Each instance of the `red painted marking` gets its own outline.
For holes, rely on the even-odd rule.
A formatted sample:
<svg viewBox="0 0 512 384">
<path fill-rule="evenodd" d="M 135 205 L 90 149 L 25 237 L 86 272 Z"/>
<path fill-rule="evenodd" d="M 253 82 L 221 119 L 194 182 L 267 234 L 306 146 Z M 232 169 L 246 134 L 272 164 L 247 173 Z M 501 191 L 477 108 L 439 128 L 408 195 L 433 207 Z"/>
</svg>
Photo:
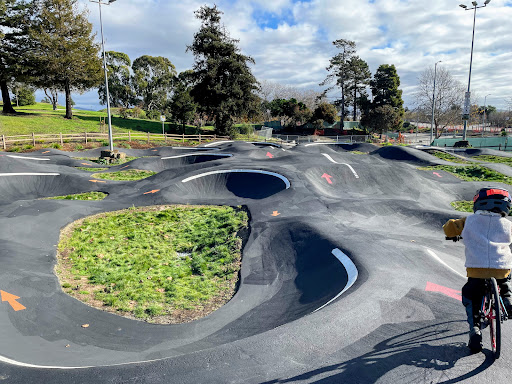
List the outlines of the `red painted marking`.
<svg viewBox="0 0 512 384">
<path fill-rule="evenodd" d="M 270 158 L 271 158 L 275 157 L 269 152 L 267 152 L 266 156 Z"/>
<path fill-rule="evenodd" d="M 131 165 L 127 165 L 121 168 L 119 169 L 123 169 L 128 167 Z"/>
<path fill-rule="evenodd" d="M 272 216 L 277 216 L 281 214 L 277 211 L 273 211 Z"/>
<path fill-rule="evenodd" d="M 440 178 L 442 178 L 442 177 L 438 172 L 434 172 L 432 173 Z"/>
<path fill-rule="evenodd" d="M 42 152 L 42 154 L 50 153 L 50 151 L 44 151 L 46 152 Z"/>
<path fill-rule="evenodd" d="M 106 183 L 106 181 L 96 180 L 89 180 L 90 182 L 97 183 Z"/>
<path fill-rule="evenodd" d="M 321 177 L 326 179 L 329 184 L 333 184 L 332 179 L 331 181 L 332 176 L 325 173 L 321 176 Z"/>
<path fill-rule="evenodd" d="M 161 190 L 157 189 L 157 190 L 153 190 L 143 193 L 144 195 L 149 194 L 153 194 Z"/>
<path fill-rule="evenodd" d="M 79 164 L 84 165 L 91 166 L 91 164 L 87 163 L 81 163 Z"/>
<path fill-rule="evenodd" d="M 456 290 L 439 285 L 429 282 L 428 281 L 426 286 L 425 291 L 432 292 L 436 292 L 441 293 L 447 296 L 455 299 L 459 301 L 462 301 L 461 291 Z"/>
<path fill-rule="evenodd" d="M 6 301 L 7 302 L 9 303 L 14 310 L 14 311 L 18 311 L 26 309 L 26 307 L 16 301 L 16 300 L 21 298 L 17 296 L 4 291 L 0 290 L 0 294 L 2 302 Z"/>
</svg>

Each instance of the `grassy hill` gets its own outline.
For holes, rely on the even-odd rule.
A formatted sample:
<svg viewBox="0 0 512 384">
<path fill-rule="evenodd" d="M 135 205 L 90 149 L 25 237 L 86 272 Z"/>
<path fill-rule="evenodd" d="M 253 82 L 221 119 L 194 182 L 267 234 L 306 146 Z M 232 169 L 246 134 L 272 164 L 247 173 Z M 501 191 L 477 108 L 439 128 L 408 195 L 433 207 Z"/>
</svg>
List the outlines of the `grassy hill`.
<svg viewBox="0 0 512 384">
<path fill-rule="evenodd" d="M 107 116 L 106 110 L 98 111 L 73 110 L 73 120 L 65 119 L 65 107 L 60 106 L 53 112 L 51 104 L 39 103 L 31 106 L 15 107 L 17 114 L 13 115 L 6 115 L 0 114 L 0 133 L 7 136 L 32 134 L 71 133 L 97 132 L 104 133 L 108 133 Z M 114 132 L 124 132 L 133 131 L 157 133 L 162 133 L 162 122 L 153 120 L 119 117 L 116 109 L 112 109 L 112 128 Z M 201 132 L 195 127 L 187 125 L 186 134 L 196 134 L 201 133 L 208 134 L 212 134 L 214 127 L 202 127 Z M 182 133 L 181 126 L 171 123 L 165 123 L 167 133 Z"/>
</svg>

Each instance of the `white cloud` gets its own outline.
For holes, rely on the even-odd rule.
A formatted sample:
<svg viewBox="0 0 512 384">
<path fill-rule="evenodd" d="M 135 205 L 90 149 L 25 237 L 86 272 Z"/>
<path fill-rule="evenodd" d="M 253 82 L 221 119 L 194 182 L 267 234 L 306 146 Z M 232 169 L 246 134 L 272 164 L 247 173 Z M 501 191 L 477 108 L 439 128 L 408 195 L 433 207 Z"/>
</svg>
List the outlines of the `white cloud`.
<svg viewBox="0 0 512 384">
<path fill-rule="evenodd" d="M 467 86 L 473 19 L 473 11 L 465 11 L 458 6 L 461 0 L 432 0 L 428 2 L 412 0 L 304 0 L 218 0 L 217 4 L 223 12 L 222 20 L 232 37 L 239 39 L 243 53 L 252 56 L 256 61 L 253 71 L 257 77 L 287 84 L 319 89 L 318 85 L 327 75 L 325 68 L 336 51 L 331 41 L 342 38 L 356 41 L 358 56 L 367 61 L 373 74 L 380 64 L 394 64 L 401 78 L 401 86 L 406 105 L 412 105 L 414 89 L 420 73 L 438 61 L 458 79 Z M 193 56 L 186 49 L 200 25 L 193 12 L 204 5 L 204 1 L 119 0 L 109 6 L 102 7 L 107 49 L 126 52 L 132 60 L 143 54 L 168 57 L 180 71 L 192 68 Z M 487 7 L 477 10 L 475 41 L 471 83 L 472 92 L 481 96 L 479 102 L 483 104 L 483 96 L 490 93 L 487 102 L 500 108 L 505 108 L 505 99 L 512 96 L 512 85 L 510 71 L 512 55 L 512 32 L 509 21 L 512 17 L 512 7 L 504 0 L 493 0 Z M 90 18 L 99 34 L 98 5 L 84 0 L 79 1 L 90 9 Z M 262 23 L 261 17 L 270 19 L 267 24 Z"/>
</svg>

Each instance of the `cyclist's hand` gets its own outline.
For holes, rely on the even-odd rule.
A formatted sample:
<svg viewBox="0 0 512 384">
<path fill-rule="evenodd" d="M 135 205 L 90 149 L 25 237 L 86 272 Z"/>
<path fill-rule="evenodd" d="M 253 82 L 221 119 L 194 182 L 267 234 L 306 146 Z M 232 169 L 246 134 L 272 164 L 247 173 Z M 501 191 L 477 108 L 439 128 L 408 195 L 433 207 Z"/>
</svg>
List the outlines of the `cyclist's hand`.
<svg viewBox="0 0 512 384">
<path fill-rule="evenodd" d="M 463 238 L 460 236 L 455 236 L 453 237 L 445 237 L 446 240 L 451 240 L 455 242 L 459 241 L 459 240 Z"/>
</svg>

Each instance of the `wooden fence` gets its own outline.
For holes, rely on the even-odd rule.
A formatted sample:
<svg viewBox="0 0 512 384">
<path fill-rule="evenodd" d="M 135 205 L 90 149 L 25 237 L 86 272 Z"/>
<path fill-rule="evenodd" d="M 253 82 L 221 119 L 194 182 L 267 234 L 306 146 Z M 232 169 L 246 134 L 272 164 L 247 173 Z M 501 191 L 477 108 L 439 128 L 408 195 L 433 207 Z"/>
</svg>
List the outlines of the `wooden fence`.
<svg viewBox="0 0 512 384">
<path fill-rule="evenodd" d="M 109 141 L 109 134 L 101 133 L 87 133 L 67 134 L 58 133 L 56 134 L 38 134 L 11 136 L 0 135 L 0 145 L 5 151 L 8 146 L 23 144 L 29 144 L 34 146 L 38 144 L 58 143 L 62 146 L 64 143 L 73 142 L 78 143 L 82 142 L 86 144 L 93 141 Z M 227 137 L 212 135 L 158 134 L 156 133 L 132 132 L 130 131 L 126 133 L 117 133 L 113 134 L 113 141 L 147 141 L 148 145 L 152 141 L 156 141 L 175 144 L 185 144 L 186 141 L 195 141 L 200 143 L 205 142 L 214 141 L 218 139 L 227 139 Z"/>
</svg>

